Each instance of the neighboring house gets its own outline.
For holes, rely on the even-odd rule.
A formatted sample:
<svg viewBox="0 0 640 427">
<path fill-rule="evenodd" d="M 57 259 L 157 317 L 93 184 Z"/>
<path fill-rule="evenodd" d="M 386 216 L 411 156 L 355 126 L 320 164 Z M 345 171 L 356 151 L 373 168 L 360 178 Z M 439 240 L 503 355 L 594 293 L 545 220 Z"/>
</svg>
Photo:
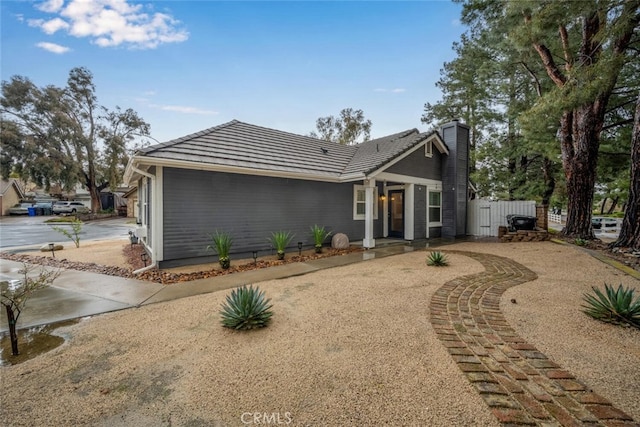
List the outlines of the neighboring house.
<svg viewBox="0 0 640 427">
<path fill-rule="evenodd" d="M 335 233 L 345 233 L 351 241 L 362 241 L 364 248 L 374 248 L 376 238 L 391 237 L 408 240 L 466 235 L 469 127 L 455 121 L 443 126 L 439 132 L 422 133 L 413 129 L 352 146 L 348 146 L 235 121 L 140 150 L 131 158 L 123 178 L 127 185 L 137 185 L 140 212 L 138 234 L 151 255 L 153 263 L 166 267 L 212 261 L 215 255 L 206 249 L 211 242 L 209 235 L 216 230 L 230 233 L 235 241 L 232 250 L 239 259 L 256 250 L 263 252 L 271 250 L 267 240 L 273 231 L 284 230 L 296 233 L 291 245 L 294 249 L 300 241 L 306 248 L 313 245 L 309 230 L 315 223 Z"/>
<path fill-rule="evenodd" d="M 21 201 L 25 196 L 21 188 L 17 183 L 15 179 L 10 178 L 9 180 L 0 180 L 0 216 L 8 215 L 8 209 Z"/>
<path fill-rule="evenodd" d="M 125 199 L 127 212 L 126 216 L 130 218 L 138 218 L 138 189 L 136 185 L 124 193 L 122 197 Z"/>
</svg>

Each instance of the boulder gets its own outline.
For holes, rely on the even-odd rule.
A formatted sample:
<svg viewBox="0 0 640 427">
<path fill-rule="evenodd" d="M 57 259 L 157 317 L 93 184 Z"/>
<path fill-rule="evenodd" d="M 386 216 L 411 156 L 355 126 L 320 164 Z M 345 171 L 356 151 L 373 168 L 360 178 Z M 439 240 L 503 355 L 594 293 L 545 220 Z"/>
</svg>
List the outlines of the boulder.
<svg viewBox="0 0 640 427">
<path fill-rule="evenodd" d="M 50 249 L 49 244 L 44 244 L 44 245 L 40 247 L 40 251 L 43 252 L 49 252 L 51 251 L 51 247 Z M 57 251 L 59 251 L 64 249 L 63 245 L 59 244 L 55 244 L 54 246 L 54 250 Z"/>
<path fill-rule="evenodd" d="M 331 244 L 332 248 L 337 249 L 345 249 L 349 248 L 349 239 L 347 235 L 343 233 L 337 233 L 332 237 Z"/>
</svg>

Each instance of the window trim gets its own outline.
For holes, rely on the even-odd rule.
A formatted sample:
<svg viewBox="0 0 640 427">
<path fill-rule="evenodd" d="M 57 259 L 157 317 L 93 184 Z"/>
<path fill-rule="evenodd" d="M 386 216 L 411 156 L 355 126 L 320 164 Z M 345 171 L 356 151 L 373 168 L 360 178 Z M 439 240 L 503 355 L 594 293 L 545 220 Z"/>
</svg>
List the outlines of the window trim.
<svg viewBox="0 0 640 427">
<path fill-rule="evenodd" d="M 354 184 L 353 195 L 353 220 L 365 220 L 366 212 L 366 188 L 364 185 Z M 378 219 L 378 212 L 379 208 L 378 201 L 377 187 L 374 188 L 373 207 L 373 219 L 376 220 Z M 359 215 L 357 209 L 359 204 L 365 205 L 365 213 Z M 365 201 L 358 201 L 358 191 L 363 191 L 365 194 Z"/>
<path fill-rule="evenodd" d="M 433 227 L 438 226 L 442 226 L 442 190 L 429 189 L 427 196 L 427 208 L 428 222 L 428 226 Z M 440 217 L 439 221 L 432 221 L 430 213 L 431 208 L 435 208 L 439 208 L 440 213 Z M 439 193 L 439 205 L 431 205 L 431 193 Z"/>
</svg>

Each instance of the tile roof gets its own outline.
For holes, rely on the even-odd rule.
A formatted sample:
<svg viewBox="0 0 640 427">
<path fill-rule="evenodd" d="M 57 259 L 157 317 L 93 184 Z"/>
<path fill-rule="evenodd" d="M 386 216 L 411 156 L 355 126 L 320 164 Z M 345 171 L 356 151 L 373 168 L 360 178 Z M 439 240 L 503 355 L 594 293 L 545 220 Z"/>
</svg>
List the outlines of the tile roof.
<svg viewBox="0 0 640 427">
<path fill-rule="evenodd" d="M 419 133 L 417 129 L 412 129 L 355 145 L 347 146 L 328 141 L 253 125 L 234 120 L 227 123 L 163 143 L 150 146 L 138 151 L 138 156 L 162 159 L 186 161 L 197 163 L 262 170 L 339 178 L 345 175 L 365 174 L 379 168 L 407 150 L 423 141 L 434 133 Z"/>
</svg>

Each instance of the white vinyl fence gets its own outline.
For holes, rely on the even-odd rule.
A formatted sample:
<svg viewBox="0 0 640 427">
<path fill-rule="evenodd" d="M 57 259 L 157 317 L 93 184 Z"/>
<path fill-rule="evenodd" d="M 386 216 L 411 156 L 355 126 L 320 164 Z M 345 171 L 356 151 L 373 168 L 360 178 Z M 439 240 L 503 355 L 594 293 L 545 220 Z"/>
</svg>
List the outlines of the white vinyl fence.
<svg viewBox="0 0 640 427">
<path fill-rule="evenodd" d="M 498 236 L 498 226 L 508 226 L 506 216 L 511 214 L 531 216 L 536 216 L 536 205 L 535 201 L 499 201 L 477 200 L 472 200 L 468 202 L 467 218 L 467 234 L 475 236 Z"/>
</svg>

